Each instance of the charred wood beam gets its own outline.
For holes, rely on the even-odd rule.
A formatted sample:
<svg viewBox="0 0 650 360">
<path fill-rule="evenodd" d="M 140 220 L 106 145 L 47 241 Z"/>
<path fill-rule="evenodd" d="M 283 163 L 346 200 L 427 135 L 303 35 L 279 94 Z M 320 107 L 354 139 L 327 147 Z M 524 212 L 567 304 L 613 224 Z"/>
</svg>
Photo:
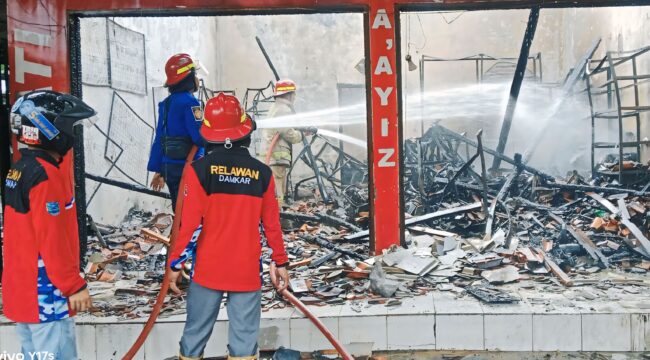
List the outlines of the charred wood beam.
<svg viewBox="0 0 650 360">
<path fill-rule="evenodd" d="M 419 216 L 411 218 L 405 220 L 405 226 L 413 225 L 427 221 L 441 218 L 477 209 L 482 207 L 481 202 L 476 202 L 470 204 L 447 209 L 437 211 L 432 213 Z M 369 230 L 364 231 L 349 235 L 344 238 L 347 240 L 354 240 L 362 238 L 369 236 Z"/>
<path fill-rule="evenodd" d="M 455 184 L 457 180 L 472 164 L 478 157 L 479 156 L 478 152 L 468 160 L 454 175 L 446 184 L 444 187 L 442 192 L 443 196 L 447 193 L 448 189 Z"/>
<path fill-rule="evenodd" d="M 483 206 L 483 211 L 486 216 L 488 216 L 488 198 L 487 177 L 485 159 L 483 150 L 482 137 L 483 130 L 482 129 L 476 134 L 478 147 L 476 152 L 480 155 L 481 165 L 481 181 L 483 189 L 483 194 L 482 198 Z"/>
<path fill-rule="evenodd" d="M 486 227 L 485 229 L 486 239 L 490 239 L 492 235 L 492 228 L 497 205 L 503 198 L 508 192 L 514 179 L 518 175 L 515 173 L 511 173 L 507 178 L 497 195 L 493 200 L 488 212 L 487 213 Z"/>
<path fill-rule="evenodd" d="M 271 60 L 262 43 L 258 36 L 255 37 L 255 38 L 258 45 L 266 61 L 274 75 L 276 81 L 280 81 L 280 77 Z"/>
<path fill-rule="evenodd" d="M 554 182 L 550 183 L 546 182 L 543 186 L 565 190 L 569 190 L 587 192 L 600 192 L 610 194 L 616 194 L 625 193 L 630 194 L 636 196 L 649 196 L 650 192 L 644 191 L 638 191 L 631 189 L 611 187 L 602 187 L 585 185 L 571 184 L 563 184 Z"/>
<path fill-rule="evenodd" d="M 548 181 L 555 181 L 555 177 L 552 176 L 522 163 L 488 148 L 484 148 L 484 152 L 489 154 L 502 160 L 510 164 Z M 475 148 L 479 145 L 474 141 L 463 136 L 440 125 L 433 125 L 432 129 L 434 129 L 445 135 L 466 143 L 467 144 Z"/>
<path fill-rule="evenodd" d="M 643 251 L 639 251 L 634 245 L 632 248 L 648 257 L 650 253 L 650 242 L 636 225 L 630 221 L 630 217 L 625 203 L 623 199 L 619 199 L 619 208 L 606 199 L 595 193 L 590 193 L 586 194 L 597 201 L 614 215 L 619 215 L 621 219 L 621 223 L 630 230 L 632 234 L 638 241 Z"/>
<path fill-rule="evenodd" d="M 133 191 L 149 195 L 163 198 L 167 199 L 171 199 L 170 194 L 152 190 L 140 185 L 135 185 L 120 181 L 99 176 L 87 173 L 85 173 L 85 178 L 90 179 L 94 181 L 113 186 L 121 188 L 126 190 Z"/>
<path fill-rule="evenodd" d="M 567 287 L 573 286 L 573 281 L 562 269 L 541 250 L 537 250 L 537 252 L 544 260 L 545 267 L 552 273 L 557 277 L 561 284 Z"/>
<path fill-rule="evenodd" d="M 552 219 L 560 224 L 562 228 L 566 229 L 587 252 L 594 260 L 602 262 L 605 267 L 611 266 L 608 260 L 597 247 L 589 238 L 585 233 L 580 230 L 573 227 L 565 223 L 563 219 L 557 215 L 549 211 L 548 214 Z"/>
<path fill-rule="evenodd" d="M 361 228 L 346 221 L 327 214 L 322 214 L 310 215 L 306 214 L 285 212 L 280 212 L 280 218 L 284 219 L 296 221 L 307 222 L 322 223 L 326 225 L 337 227 L 344 227 L 349 229 L 355 232 L 363 231 Z"/>
<path fill-rule="evenodd" d="M 511 85 L 510 94 L 500 133 L 499 142 L 496 150 L 500 155 L 504 152 L 515 111 L 522 83 L 524 79 L 531 46 L 534 38 L 539 17 L 540 7 L 536 6 L 531 9 L 528 22 L 515 71 L 514 77 Z M 493 162 L 492 169 L 498 169 L 502 160 L 496 157 Z"/>
<path fill-rule="evenodd" d="M 478 192 L 482 191 L 482 187 L 480 186 L 471 184 L 466 182 L 462 182 L 455 180 L 453 185 L 457 186 L 470 190 L 478 191 Z M 434 182 L 444 184 L 449 184 L 450 180 L 446 178 L 438 177 L 433 179 Z"/>
<path fill-rule="evenodd" d="M 341 247 L 334 244 L 329 241 L 318 236 L 304 235 L 298 235 L 298 237 L 310 243 L 312 243 L 324 248 L 328 249 L 359 260 L 363 261 L 367 259 L 366 257 L 355 252 L 350 250 L 344 249 Z"/>
</svg>

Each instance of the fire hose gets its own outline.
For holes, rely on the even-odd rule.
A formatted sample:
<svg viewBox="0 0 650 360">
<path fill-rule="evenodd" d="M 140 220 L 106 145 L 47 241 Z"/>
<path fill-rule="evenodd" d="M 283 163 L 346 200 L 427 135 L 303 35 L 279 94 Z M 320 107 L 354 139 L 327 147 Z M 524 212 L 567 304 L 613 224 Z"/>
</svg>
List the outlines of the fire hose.
<svg viewBox="0 0 650 360">
<path fill-rule="evenodd" d="M 164 303 L 164 301 L 169 289 L 169 280 L 171 273 L 171 268 L 165 264 L 165 272 L 160 291 L 157 297 L 155 304 L 143 329 L 137 339 L 123 358 L 121 360 L 132 360 L 146 340 L 156 321 Z M 173 249 L 174 244 L 177 237 L 180 225 L 180 213 L 181 215 L 184 200 L 184 196 L 180 196 L 177 200 L 174 219 L 172 227 L 172 231 L 170 237 L 169 250 Z M 186 160 L 186 163 L 190 163 L 194 157 L 197 151 L 197 147 L 194 145 Z M 180 189 L 185 189 L 185 178 L 184 174 L 187 168 L 187 165 L 183 171 L 183 174 L 179 188 Z"/>
<path fill-rule="evenodd" d="M 280 133 L 278 133 L 273 137 L 268 149 L 265 159 L 265 164 L 268 165 L 269 165 L 273 149 L 274 149 L 278 141 L 279 141 Z"/>
<path fill-rule="evenodd" d="M 354 359 L 341 344 L 336 338 L 314 314 L 310 312 L 306 306 L 297 298 L 292 293 L 285 289 L 279 293 L 288 301 L 301 311 L 321 332 L 336 349 L 344 360 L 354 360 Z M 267 152 L 265 160 L 265 164 L 269 164 L 273 149 L 274 149 L 279 139 L 280 135 L 278 132 L 272 139 Z M 272 283 L 276 283 L 277 280 L 277 276 L 273 268 L 269 271 Z M 284 184 L 280 184 L 280 186 L 284 186 Z"/>
<path fill-rule="evenodd" d="M 286 289 L 285 289 L 279 293 L 288 301 L 301 311 L 305 316 L 309 318 L 312 322 L 321 332 L 335 348 L 344 360 L 354 360 L 354 358 L 342 345 L 336 338 L 314 314 L 310 312 L 306 306 L 290 292 Z M 270 272 L 269 271 L 272 283 L 276 283 L 277 277 L 273 267 Z"/>
</svg>

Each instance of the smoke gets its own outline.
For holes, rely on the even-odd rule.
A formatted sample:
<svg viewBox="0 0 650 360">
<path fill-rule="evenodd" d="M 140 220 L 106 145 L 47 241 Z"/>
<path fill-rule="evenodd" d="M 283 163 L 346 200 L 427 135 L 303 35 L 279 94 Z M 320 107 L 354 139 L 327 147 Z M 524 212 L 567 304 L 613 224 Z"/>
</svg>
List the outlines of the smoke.
<svg viewBox="0 0 650 360">
<path fill-rule="evenodd" d="M 527 154 L 531 149 L 531 144 L 538 143 L 528 163 L 532 166 L 556 175 L 563 175 L 572 170 L 588 172 L 590 168 L 590 144 L 591 134 L 588 102 L 584 92 L 564 100 L 560 95 L 560 91 L 531 82 L 522 87 L 507 144 L 505 154 L 512 157 L 516 153 Z M 483 128 L 485 147 L 496 148 L 509 94 L 510 83 L 498 83 L 496 84 L 477 84 L 421 94 L 408 94 L 405 103 L 405 131 L 410 133 L 408 137 L 420 136 L 420 126 L 423 121 L 425 130 L 434 122 L 460 133 L 464 133 L 472 139 L 479 130 Z M 366 124 L 366 103 L 351 106 L 298 113 L 294 115 L 262 120 L 258 123 L 260 128 L 306 127 L 311 126 L 319 127 L 335 125 Z M 331 131 L 321 132 L 321 134 L 361 146 L 365 141 Z"/>
</svg>

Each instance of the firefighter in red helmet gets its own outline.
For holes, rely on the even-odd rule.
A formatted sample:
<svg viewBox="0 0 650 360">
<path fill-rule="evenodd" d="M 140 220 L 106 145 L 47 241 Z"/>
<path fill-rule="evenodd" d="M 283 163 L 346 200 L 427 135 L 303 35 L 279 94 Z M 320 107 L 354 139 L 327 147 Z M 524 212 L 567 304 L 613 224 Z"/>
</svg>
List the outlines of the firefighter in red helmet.
<svg viewBox="0 0 650 360">
<path fill-rule="evenodd" d="M 150 186 L 159 192 L 167 183 L 172 200 L 172 207 L 175 209 L 179 186 L 183 168 L 187 157 L 193 145 L 199 146 L 197 157 L 202 155 L 203 140 L 199 134 L 202 118 L 202 110 L 200 102 L 192 94 L 198 90 L 199 81 L 196 75 L 196 64 L 188 54 L 176 54 L 169 58 L 165 66 L 166 80 L 165 85 L 171 94 L 159 104 L 158 119 L 155 137 L 150 154 L 147 170 L 155 173 Z"/>
<path fill-rule="evenodd" d="M 236 97 L 221 93 L 206 102 L 203 122 L 200 132 L 206 143 L 206 156 L 187 165 L 183 179 L 181 221 L 178 239 L 170 253 L 169 265 L 174 271 L 169 282 L 173 292 L 180 292 L 176 286 L 183 264 L 189 258 L 193 259 L 192 279 L 187 299 L 187 318 L 180 344 L 180 359 L 201 359 L 218 314 L 224 293 L 228 293 L 227 311 L 230 321 L 228 350 L 230 359 L 255 359 L 261 311 L 262 261 L 262 247 L 260 223 L 272 252 L 271 270 L 277 273 L 279 280 L 274 285 L 281 290 L 285 290 L 290 280 L 286 266 L 288 262 L 279 221 L 279 208 L 276 200 L 274 179 L 270 168 L 250 155 L 248 149 L 251 134 L 256 128 L 254 121 L 245 113 Z"/>
</svg>

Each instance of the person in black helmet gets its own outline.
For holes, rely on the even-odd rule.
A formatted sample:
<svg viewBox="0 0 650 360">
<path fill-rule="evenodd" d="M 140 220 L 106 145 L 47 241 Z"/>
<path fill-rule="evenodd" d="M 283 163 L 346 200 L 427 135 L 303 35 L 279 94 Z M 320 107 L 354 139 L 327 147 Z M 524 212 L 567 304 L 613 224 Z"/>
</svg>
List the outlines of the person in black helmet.
<svg viewBox="0 0 650 360">
<path fill-rule="evenodd" d="M 21 159 L 12 166 L 5 181 L 6 189 L 6 201 L 4 211 L 4 271 L 2 275 L 2 295 L 4 315 L 17 323 L 16 329 L 22 345 L 22 353 L 25 359 L 33 358 L 36 353 L 42 359 L 77 359 L 73 314 L 87 310 L 91 305 L 91 299 L 84 280 L 79 274 L 80 262 L 79 240 L 73 181 L 70 167 L 63 164 L 74 142 L 73 127 L 83 120 L 95 116 L 95 111 L 76 97 L 51 91 L 35 91 L 20 97 L 12 107 L 12 128 L 26 148 L 21 150 Z"/>
</svg>

